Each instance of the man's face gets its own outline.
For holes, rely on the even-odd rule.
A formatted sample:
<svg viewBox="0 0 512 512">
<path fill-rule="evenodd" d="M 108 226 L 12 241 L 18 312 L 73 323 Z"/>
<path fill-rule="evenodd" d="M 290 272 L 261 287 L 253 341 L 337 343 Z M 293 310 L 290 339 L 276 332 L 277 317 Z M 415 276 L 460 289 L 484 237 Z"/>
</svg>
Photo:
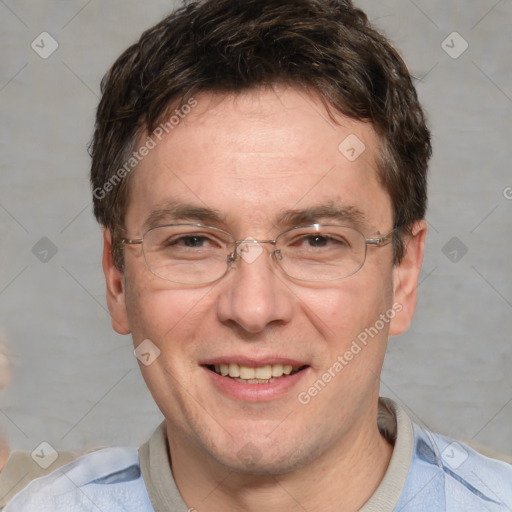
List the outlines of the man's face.
<svg viewBox="0 0 512 512">
<path fill-rule="evenodd" d="M 171 450 L 184 448 L 235 470 L 282 472 L 298 468 L 338 445 L 357 442 L 375 426 L 380 373 L 389 333 L 399 333 L 409 321 L 414 304 L 400 304 L 401 313 L 394 320 L 376 323 L 397 302 L 415 301 L 399 291 L 404 280 L 392 263 L 392 245 L 379 248 L 368 246 L 366 261 L 360 271 L 344 279 L 320 283 L 301 282 L 285 276 L 270 256 L 273 246 L 263 243 L 263 253 L 252 263 L 241 258 L 219 281 L 206 285 L 187 285 L 168 282 L 152 274 L 146 267 L 140 244 L 126 247 L 124 274 L 116 270 L 108 257 L 108 233 L 105 266 L 114 327 L 121 333 L 131 332 L 136 346 L 148 338 L 161 352 L 151 366 L 140 365 L 146 383 L 168 422 Z M 201 223 L 226 230 L 238 240 L 250 239 L 271 240 L 290 226 L 283 221 L 283 214 L 324 208 L 361 213 L 357 225 L 367 238 L 387 234 L 393 227 L 391 201 L 376 175 L 377 137 L 371 125 L 339 117 L 339 125 L 332 122 L 319 98 L 293 89 L 256 90 L 236 96 L 221 97 L 205 94 L 197 97 L 198 106 L 142 160 L 132 177 L 125 227 L 129 238 L 142 237 L 148 217 L 158 217 L 158 224 Z M 290 365 L 300 372 L 280 377 L 269 383 L 241 383 L 217 374 L 211 366 L 229 363 L 253 368 L 271 365 Z M 215 211 L 219 219 L 200 217 L 175 218 L 172 208 L 185 205 Z M 353 162 L 352 151 L 339 151 L 340 143 L 354 134 L 367 148 Z M 314 215 L 311 222 L 354 226 L 356 219 Z M 366 344 L 359 342 L 350 359 L 344 356 L 362 332 L 373 326 Z M 324 384 L 308 392 L 320 378 Z"/>
</svg>

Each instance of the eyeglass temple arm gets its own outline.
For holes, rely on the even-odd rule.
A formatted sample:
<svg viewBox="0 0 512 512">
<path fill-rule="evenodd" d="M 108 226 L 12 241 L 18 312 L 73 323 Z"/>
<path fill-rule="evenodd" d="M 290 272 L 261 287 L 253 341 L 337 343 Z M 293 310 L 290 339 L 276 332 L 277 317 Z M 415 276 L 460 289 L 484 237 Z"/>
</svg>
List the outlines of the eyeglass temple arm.
<svg viewBox="0 0 512 512">
<path fill-rule="evenodd" d="M 131 245 L 141 244 L 143 243 L 143 239 L 130 239 L 122 238 L 120 241 L 122 244 Z"/>
<path fill-rule="evenodd" d="M 394 229 L 382 237 L 377 238 L 373 238 L 365 239 L 366 244 L 369 245 L 373 245 L 380 246 L 390 242 L 392 238 L 392 237 L 397 230 L 398 229 Z"/>
</svg>

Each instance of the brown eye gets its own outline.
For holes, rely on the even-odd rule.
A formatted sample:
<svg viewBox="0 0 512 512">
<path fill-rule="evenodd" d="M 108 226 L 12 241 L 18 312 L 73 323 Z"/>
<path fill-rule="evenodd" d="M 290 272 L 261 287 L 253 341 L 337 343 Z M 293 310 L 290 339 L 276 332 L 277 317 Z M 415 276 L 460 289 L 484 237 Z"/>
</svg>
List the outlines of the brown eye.
<svg viewBox="0 0 512 512">
<path fill-rule="evenodd" d="M 194 235 L 184 236 L 171 240 L 168 240 L 166 244 L 168 246 L 182 245 L 189 248 L 197 248 L 204 247 L 204 243 L 205 244 L 212 241 L 208 238 L 203 236 Z"/>
</svg>

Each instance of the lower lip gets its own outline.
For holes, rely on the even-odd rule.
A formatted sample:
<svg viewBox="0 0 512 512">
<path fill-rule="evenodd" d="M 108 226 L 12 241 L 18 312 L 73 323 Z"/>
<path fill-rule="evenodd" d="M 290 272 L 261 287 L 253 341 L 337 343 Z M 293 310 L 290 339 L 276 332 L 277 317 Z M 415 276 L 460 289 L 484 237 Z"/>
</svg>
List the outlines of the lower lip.
<svg viewBox="0 0 512 512">
<path fill-rule="evenodd" d="M 216 388 L 224 394 L 236 399 L 249 402 L 261 402 L 273 400 L 283 396 L 287 393 L 303 379 L 308 371 L 309 367 L 302 370 L 292 375 L 280 377 L 269 383 L 251 384 L 246 384 L 238 382 L 228 377 L 224 377 L 212 371 L 205 367 L 203 367 L 211 379 Z"/>
</svg>

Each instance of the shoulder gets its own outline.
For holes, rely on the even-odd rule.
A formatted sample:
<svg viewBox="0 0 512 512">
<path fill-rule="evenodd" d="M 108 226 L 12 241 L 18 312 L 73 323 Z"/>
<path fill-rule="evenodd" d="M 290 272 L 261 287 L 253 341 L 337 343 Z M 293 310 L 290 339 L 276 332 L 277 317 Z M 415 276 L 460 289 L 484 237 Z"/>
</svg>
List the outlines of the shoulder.
<svg viewBox="0 0 512 512">
<path fill-rule="evenodd" d="M 485 505 L 488 510 L 509 510 L 512 506 L 512 465 L 503 461 L 489 458 L 477 452 L 464 443 L 460 442 L 439 434 L 432 434 L 440 453 L 444 471 L 446 475 L 446 483 L 447 495 L 451 490 L 453 497 L 452 502 L 456 505 L 458 496 L 464 494 L 470 496 L 483 507 Z"/>
<path fill-rule="evenodd" d="M 85 455 L 45 476 L 34 480 L 8 503 L 3 512 L 71 512 L 97 509 L 112 512 L 153 512 L 140 470 L 138 452 L 136 448 L 108 448 Z"/>
<path fill-rule="evenodd" d="M 30 481 L 47 474 L 77 458 L 77 454 L 61 451 L 56 454 L 57 458 L 52 463 L 50 467 L 36 463 L 37 459 L 28 451 L 13 451 L 9 456 L 6 464 L 0 473 L 0 510 L 2 510 L 11 498 L 22 489 L 28 485 Z"/>
<path fill-rule="evenodd" d="M 422 494 L 423 499 L 440 503 L 447 512 L 481 510 L 496 512 L 512 510 L 512 465 L 505 462 L 485 457 L 465 444 L 443 435 L 430 432 L 414 424 L 414 451 L 408 479 L 409 494 L 416 493 L 418 500 Z"/>
</svg>

